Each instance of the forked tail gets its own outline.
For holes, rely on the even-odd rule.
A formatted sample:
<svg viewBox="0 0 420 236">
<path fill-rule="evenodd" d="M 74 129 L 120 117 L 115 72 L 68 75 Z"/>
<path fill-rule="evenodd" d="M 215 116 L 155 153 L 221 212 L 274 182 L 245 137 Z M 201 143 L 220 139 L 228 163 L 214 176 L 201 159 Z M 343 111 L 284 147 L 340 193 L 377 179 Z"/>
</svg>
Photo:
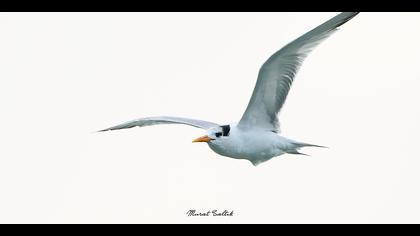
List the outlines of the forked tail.
<svg viewBox="0 0 420 236">
<path fill-rule="evenodd" d="M 291 144 L 293 144 L 295 148 L 290 150 L 286 151 L 286 153 L 291 154 L 296 154 L 301 155 L 310 156 L 310 155 L 303 153 L 302 153 L 298 151 L 300 148 L 307 147 L 316 147 L 323 148 L 327 148 L 329 147 L 318 145 L 313 144 L 298 142 L 294 142 Z"/>
<path fill-rule="evenodd" d="M 297 148 L 308 147 L 316 147 L 323 148 L 327 148 L 329 147 L 318 145 L 313 144 L 298 142 L 293 142 L 292 144 L 296 146 Z"/>
</svg>

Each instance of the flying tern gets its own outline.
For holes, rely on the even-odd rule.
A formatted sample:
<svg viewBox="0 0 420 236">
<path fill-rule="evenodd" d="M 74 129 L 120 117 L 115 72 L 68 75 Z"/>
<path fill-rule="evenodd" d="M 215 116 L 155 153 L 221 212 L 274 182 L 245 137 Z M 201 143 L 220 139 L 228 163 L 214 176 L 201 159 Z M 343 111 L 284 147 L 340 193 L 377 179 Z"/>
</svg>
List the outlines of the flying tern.
<svg viewBox="0 0 420 236">
<path fill-rule="evenodd" d="M 100 131 L 104 131 L 124 129 L 135 127 L 141 127 L 160 124 L 182 124 L 204 129 L 206 134 L 192 141 L 195 142 L 205 142 L 215 152 L 223 156 L 238 159 L 247 159 L 255 166 L 272 158 L 284 154 L 302 154 L 299 149 L 305 147 L 324 147 L 321 146 L 297 141 L 281 136 L 279 127 L 278 114 L 284 103 L 293 81 L 304 60 L 311 51 L 325 39 L 332 35 L 342 25 L 358 14 L 358 12 L 343 12 L 334 17 L 291 42 L 272 55 L 260 68 L 256 84 L 247 107 L 239 122 L 223 125 L 201 120 L 186 118 L 167 116 L 146 117 L 126 122 Z"/>
</svg>

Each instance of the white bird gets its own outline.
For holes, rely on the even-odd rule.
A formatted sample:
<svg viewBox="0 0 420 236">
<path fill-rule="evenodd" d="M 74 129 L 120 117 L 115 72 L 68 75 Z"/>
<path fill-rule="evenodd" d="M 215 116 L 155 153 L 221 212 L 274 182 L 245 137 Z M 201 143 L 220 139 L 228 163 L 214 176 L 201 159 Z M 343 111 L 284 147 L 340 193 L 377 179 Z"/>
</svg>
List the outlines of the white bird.
<svg viewBox="0 0 420 236">
<path fill-rule="evenodd" d="M 359 12 L 343 12 L 334 17 L 298 38 L 285 46 L 270 57 L 260 68 L 256 85 L 247 107 L 240 121 L 236 123 L 221 125 L 207 121 L 185 118 L 165 116 L 141 118 L 99 131 L 104 131 L 131 128 L 137 126 L 141 127 L 159 124 L 184 124 L 207 130 L 204 136 L 197 138 L 192 142 L 206 142 L 211 149 L 218 154 L 232 158 L 249 160 L 255 166 L 272 158 L 286 153 L 291 154 L 304 154 L 297 151 L 303 147 L 324 147 L 292 140 L 279 135 L 279 122 L 277 116 L 285 101 L 295 76 L 307 55 L 319 44 L 335 32 L 340 26 L 356 16 Z"/>
</svg>

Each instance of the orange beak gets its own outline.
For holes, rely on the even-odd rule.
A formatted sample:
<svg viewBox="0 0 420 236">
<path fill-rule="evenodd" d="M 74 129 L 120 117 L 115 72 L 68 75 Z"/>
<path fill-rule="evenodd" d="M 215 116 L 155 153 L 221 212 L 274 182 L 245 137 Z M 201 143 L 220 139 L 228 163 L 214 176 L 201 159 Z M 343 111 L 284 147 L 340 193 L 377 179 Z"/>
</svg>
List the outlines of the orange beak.
<svg viewBox="0 0 420 236">
<path fill-rule="evenodd" d="M 201 137 L 200 137 L 192 141 L 193 143 L 196 142 L 208 142 L 212 140 L 214 140 L 206 135 Z"/>
</svg>

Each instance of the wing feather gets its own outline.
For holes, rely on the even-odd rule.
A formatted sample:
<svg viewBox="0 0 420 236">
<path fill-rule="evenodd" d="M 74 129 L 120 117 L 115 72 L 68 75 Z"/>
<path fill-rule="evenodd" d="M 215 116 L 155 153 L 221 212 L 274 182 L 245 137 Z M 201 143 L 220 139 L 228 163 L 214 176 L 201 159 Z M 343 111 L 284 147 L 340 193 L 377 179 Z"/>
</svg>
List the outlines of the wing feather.
<svg viewBox="0 0 420 236">
<path fill-rule="evenodd" d="M 162 124 L 182 124 L 191 126 L 203 129 L 208 129 L 219 125 L 215 123 L 210 122 L 201 120 L 185 118 L 180 117 L 162 116 L 159 116 L 155 117 L 150 117 L 142 118 L 126 122 L 109 128 L 98 131 L 99 132 L 113 130 L 132 128 L 137 126 L 140 127 L 155 125 Z"/>
<path fill-rule="evenodd" d="M 271 56 L 263 65 L 260 69 L 256 85 L 247 107 L 237 127 L 250 128 L 248 127 L 260 128 L 275 131 L 279 131 L 279 124 L 277 115 L 284 103 L 294 79 L 298 71 L 304 60 L 311 51 L 325 39 L 335 32 L 337 28 L 358 14 L 358 12 L 343 12 L 334 17 L 310 31 L 288 44 Z"/>
</svg>

